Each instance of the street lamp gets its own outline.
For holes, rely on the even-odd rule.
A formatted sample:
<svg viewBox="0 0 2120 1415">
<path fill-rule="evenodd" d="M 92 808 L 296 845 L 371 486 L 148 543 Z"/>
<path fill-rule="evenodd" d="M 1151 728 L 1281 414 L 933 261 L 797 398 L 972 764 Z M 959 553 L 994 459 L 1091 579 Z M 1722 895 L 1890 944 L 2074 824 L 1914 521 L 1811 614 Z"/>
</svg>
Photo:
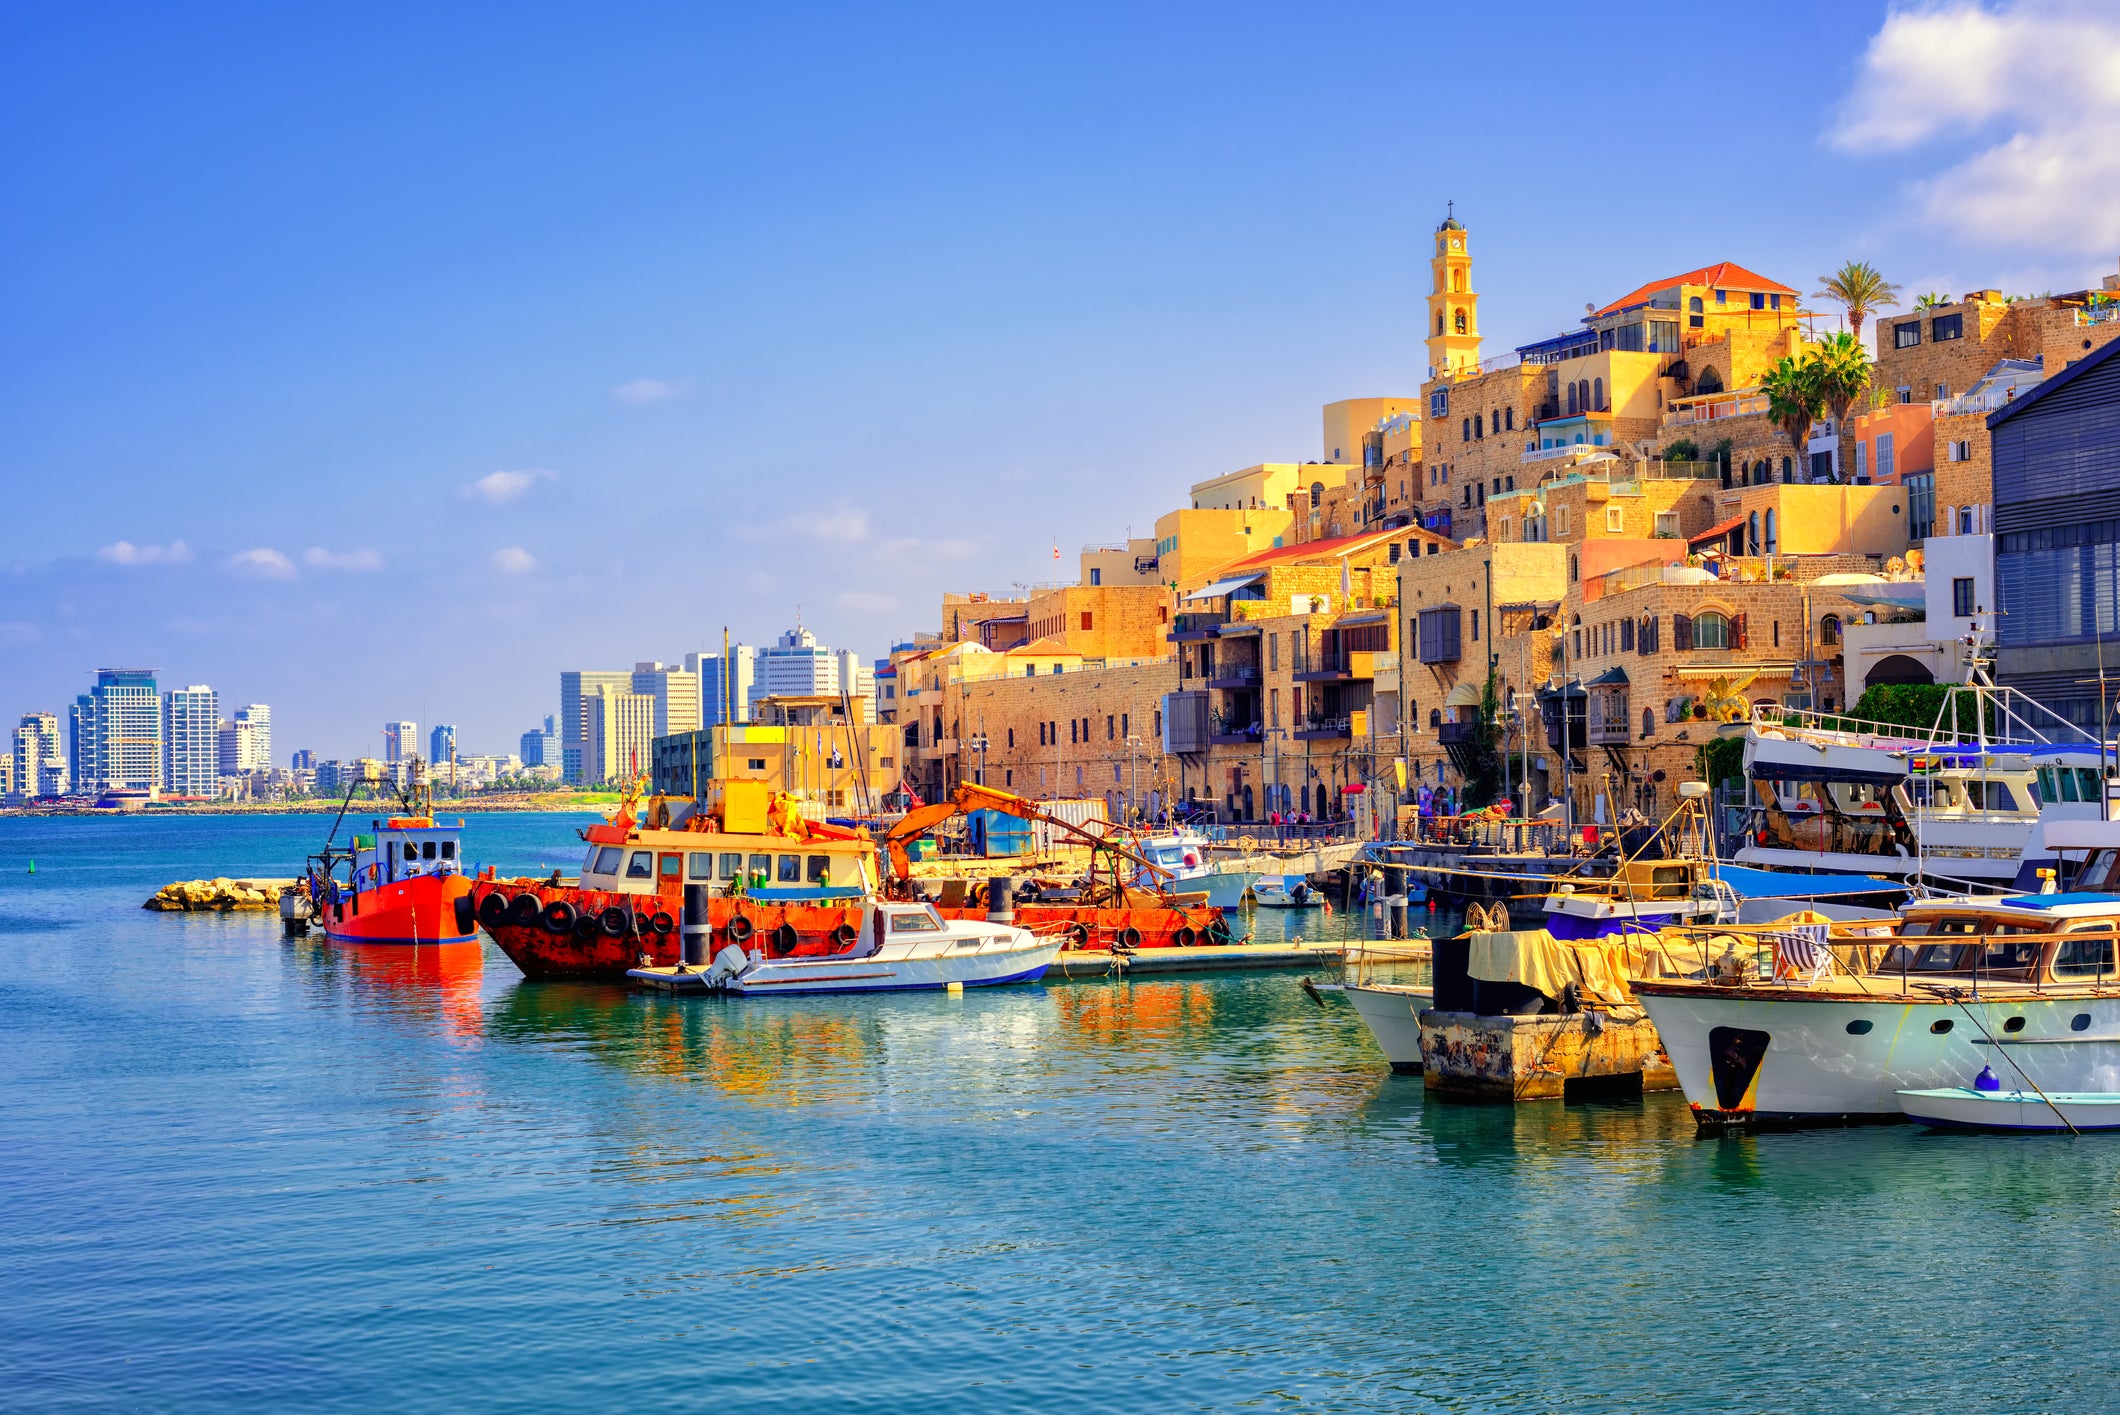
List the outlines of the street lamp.
<svg viewBox="0 0 2120 1415">
<path fill-rule="evenodd" d="M 982 731 L 968 740 L 965 745 L 978 754 L 975 780 L 978 785 L 984 787 L 984 759 L 990 741 Z"/>
<path fill-rule="evenodd" d="M 1138 797 L 1138 751 L 1141 741 L 1139 735 L 1130 733 L 1125 739 L 1129 754 L 1129 780 L 1128 795 L 1129 817 L 1139 810 Z"/>
</svg>

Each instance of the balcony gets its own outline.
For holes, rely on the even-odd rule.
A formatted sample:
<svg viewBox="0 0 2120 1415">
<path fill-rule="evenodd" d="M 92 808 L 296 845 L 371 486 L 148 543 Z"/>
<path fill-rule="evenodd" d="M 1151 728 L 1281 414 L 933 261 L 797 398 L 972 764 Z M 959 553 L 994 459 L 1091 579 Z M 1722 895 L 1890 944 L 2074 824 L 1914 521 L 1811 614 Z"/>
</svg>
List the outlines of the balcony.
<svg viewBox="0 0 2120 1415">
<path fill-rule="evenodd" d="M 1257 746 L 1263 742 L 1262 730 L 1257 725 L 1241 729 L 1218 727 L 1210 733 L 1209 742 L 1216 746 Z"/>
<path fill-rule="evenodd" d="M 1228 611 L 1194 611 L 1180 613 L 1174 616 L 1169 639 L 1174 642 L 1197 641 L 1212 638 L 1229 620 Z"/>
<path fill-rule="evenodd" d="M 1260 684 L 1262 676 L 1261 670 L 1257 665 L 1238 664 L 1234 665 L 1217 665 L 1206 677 L 1207 686 L 1212 689 L 1228 689 L 1233 690 L 1255 688 Z"/>
<path fill-rule="evenodd" d="M 1476 739 L 1478 724 L 1473 721 L 1444 721 L 1437 727 L 1438 741 L 1446 748 L 1472 745 Z"/>
<path fill-rule="evenodd" d="M 1753 415 L 1764 415 L 1768 408 L 1768 400 L 1762 396 L 1728 396 L 1701 400 L 1684 406 L 1675 403 L 1666 421 L 1666 426 L 1690 425 Z"/>
<path fill-rule="evenodd" d="M 1631 745 L 1632 739 L 1627 697 L 1620 697 L 1615 704 L 1601 697 L 1593 700 L 1588 722 L 1587 738 L 1589 745 L 1620 747 Z"/>
<path fill-rule="evenodd" d="M 1334 718 L 1310 719 L 1296 729 L 1292 735 L 1296 741 L 1330 740 L 1347 740 L 1351 738 L 1351 724 L 1349 716 Z"/>
<path fill-rule="evenodd" d="M 1529 447 L 1521 454 L 1520 463 L 1531 464 L 1560 460 L 1571 457 L 1580 457 L 1586 460 L 1595 457 L 1611 457 L 1616 460 L 1616 454 L 1607 446 L 1595 443 L 1583 442 L 1550 447 Z"/>
</svg>

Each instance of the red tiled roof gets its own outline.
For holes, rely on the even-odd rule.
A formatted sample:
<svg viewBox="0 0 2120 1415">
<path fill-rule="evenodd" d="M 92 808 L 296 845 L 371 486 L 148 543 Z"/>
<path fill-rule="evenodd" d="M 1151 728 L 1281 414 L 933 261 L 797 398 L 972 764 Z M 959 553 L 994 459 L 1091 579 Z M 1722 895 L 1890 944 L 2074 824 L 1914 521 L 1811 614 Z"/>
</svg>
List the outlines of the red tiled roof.
<svg viewBox="0 0 2120 1415">
<path fill-rule="evenodd" d="M 1408 526 L 1395 529 L 1276 547 L 1257 552 L 1219 568 L 1214 574 L 1217 579 L 1279 565 L 1314 559 L 1326 559 L 1366 549 L 1408 535 L 1455 544 L 1446 537 L 1419 527 Z"/>
<path fill-rule="evenodd" d="M 1595 312 L 1593 318 L 1644 303 L 1656 292 L 1680 285 L 1688 285 L 1775 293 L 1796 294 L 1791 288 L 1730 262 L 1724 262 L 1646 284 Z"/>
<path fill-rule="evenodd" d="M 1719 523 L 1700 533 L 1688 538 L 1688 545 L 1696 545 L 1706 541 L 1720 539 L 1735 530 L 1744 523 L 1744 516 L 1740 514 Z"/>
</svg>

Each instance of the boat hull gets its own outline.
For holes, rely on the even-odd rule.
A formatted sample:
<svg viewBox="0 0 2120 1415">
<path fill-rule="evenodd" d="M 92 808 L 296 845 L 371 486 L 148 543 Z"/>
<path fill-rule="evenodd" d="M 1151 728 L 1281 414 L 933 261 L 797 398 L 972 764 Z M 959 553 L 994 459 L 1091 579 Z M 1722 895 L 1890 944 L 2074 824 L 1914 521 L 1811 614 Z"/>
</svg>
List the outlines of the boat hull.
<svg viewBox="0 0 2120 1415">
<path fill-rule="evenodd" d="M 419 876 L 347 895 L 316 910 L 315 919 L 332 943 L 407 946 L 429 946 L 478 943 L 478 933 L 471 901 L 473 882 L 457 874 Z"/>
<path fill-rule="evenodd" d="M 1910 1121 L 1934 1128 L 2033 1133 L 2057 1133 L 2120 1130 L 2120 1094 L 2013 1091 L 1983 1091 L 1965 1087 L 1902 1091 L 1898 1093 L 1903 1112 Z"/>
<path fill-rule="evenodd" d="M 1061 947 L 1058 941 L 1028 939 L 1025 945 L 972 953 L 910 958 L 825 958 L 780 960 L 756 965 L 728 985 L 729 992 L 748 997 L 938 990 L 954 985 L 969 988 L 1037 981 L 1054 961 Z"/>
<path fill-rule="evenodd" d="M 1952 1087 L 1977 1075 L 1993 1050 L 1981 1037 L 2006 1038 L 2007 1051 L 2047 1089 L 2115 1090 L 2110 1046 L 2096 1045 L 2120 1033 L 2120 997 L 2008 995 L 1957 1005 L 1942 999 L 1891 994 L 1819 993 L 1763 986 L 1724 988 L 1694 983 L 1636 980 L 1634 992 L 1656 1027 L 1695 1117 L 1704 1126 L 1767 1124 L 1784 1125 L 1896 1122 L 1903 1117 L 1899 1091 Z M 2008 1030 L 2012 1018 L 2023 1019 L 2018 1031 Z"/>
<path fill-rule="evenodd" d="M 1433 1006 L 1433 990 L 1394 986 L 1345 984 L 1343 992 L 1362 1019 L 1395 1073 L 1417 1074 L 1423 1069 L 1418 1012 Z"/>
<path fill-rule="evenodd" d="M 529 979 L 625 983 L 629 970 L 642 965 L 669 967 L 681 962 L 680 920 L 683 902 L 652 894 L 625 894 L 536 881 L 478 881 L 474 893 L 474 912 L 488 935 Z M 710 901 L 709 918 L 715 949 L 732 942 L 789 956 L 813 956 L 842 951 L 863 922 L 860 900 L 811 904 L 719 897 Z M 541 920 L 546 910 L 558 902 L 566 904 L 576 920 L 586 916 L 601 920 L 607 910 L 619 910 L 625 926 L 615 934 L 600 925 L 595 931 L 555 930 Z M 539 921 L 494 922 L 487 918 L 487 897 L 498 894 L 507 904 L 522 896 L 534 900 Z"/>
</svg>

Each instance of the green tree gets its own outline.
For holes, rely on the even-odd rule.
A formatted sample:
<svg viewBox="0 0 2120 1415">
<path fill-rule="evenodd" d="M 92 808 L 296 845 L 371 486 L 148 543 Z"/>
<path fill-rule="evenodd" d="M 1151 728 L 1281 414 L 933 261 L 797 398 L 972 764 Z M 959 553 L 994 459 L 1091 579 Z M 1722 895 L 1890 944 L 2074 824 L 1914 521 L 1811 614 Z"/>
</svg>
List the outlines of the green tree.
<svg viewBox="0 0 2120 1415">
<path fill-rule="evenodd" d="M 1806 461 L 1809 432 L 1824 408 L 1817 361 L 1812 358 L 1801 360 L 1784 356 L 1760 379 L 1760 388 L 1768 400 L 1768 416 L 1792 441 L 1798 462 Z"/>
<path fill-rule="evenodd" d="M 1823 287 L 1814 298 L 1830 299 L 1843 305 L 1854 337 L 1859 340 L 1864 322 L 1871 313 L 1898 305 L 1901 287 L 1886 281 L 1880 272 L 1866 262 L 1850 261 L 1830 275 L 1819 278 Z"/>
<path fill-rule="evenodd" d="M 1697 752 L 1697 766 L 1702 778 L 1712 786 L 1741 783 L 1743 778 L 1743 758 L 1744 738 L 1740 735 L 1716 736 L 1703 743 Z"/>
<path fill-rule="evenodd" d="M 1465 780 L 1464 806 L 1471 809 L 1483 807 L 1502 798 L 1505 789 L 1501 739 L 1500 708 L 1497 676 L 1489 669 L 1475 719 Z"/>
<path fill-rule="evenodd" d="M 1927 733 L 1941 720 L 1946 731 L 1951 726 L 1946 706 L 1955 695 L 1957 702 L 1957 722 L 1962 733 L 1972 731 L 1980 708 L 1978 695 L 1967 689 L 1935 684 L 1901 684 L 1897 685 L 1875 685 L 1867 688 L 1851 710 L 1853 717 L 1870 722 L 1909 727 Z M 1995 730 L 1996 716 L 1992 702 L 1986 708 L 1988 730 Z"/>
<path fill-rule="evenodd" d="M 1848 410 L 1869 387 L 1873 376 L 1873 364 L 1868 350 L 1855 335 L 1837 332 L 1823 340 L 1811 356 L 1816 368 L 1816 383 L 1824 408 L 1836 422 L 1845 418 Z"/>
<path fill-rule="evenodd" d="M 1690 438 L 1681 438 L 1663 449 L 1662 456 L 1666 462 L 1682 461 L 1686 462 L 1697 461 L 1700 457 L 1698 445 Z"/>
<path fill-rule="evenodd" d="M 1918 312 L 1929 310 L 1943 305 L 1949 302 L 1946 294 L 1938 292 L 1925 292 L 1917 297 L 1913 309 Z"/>
</svg>

